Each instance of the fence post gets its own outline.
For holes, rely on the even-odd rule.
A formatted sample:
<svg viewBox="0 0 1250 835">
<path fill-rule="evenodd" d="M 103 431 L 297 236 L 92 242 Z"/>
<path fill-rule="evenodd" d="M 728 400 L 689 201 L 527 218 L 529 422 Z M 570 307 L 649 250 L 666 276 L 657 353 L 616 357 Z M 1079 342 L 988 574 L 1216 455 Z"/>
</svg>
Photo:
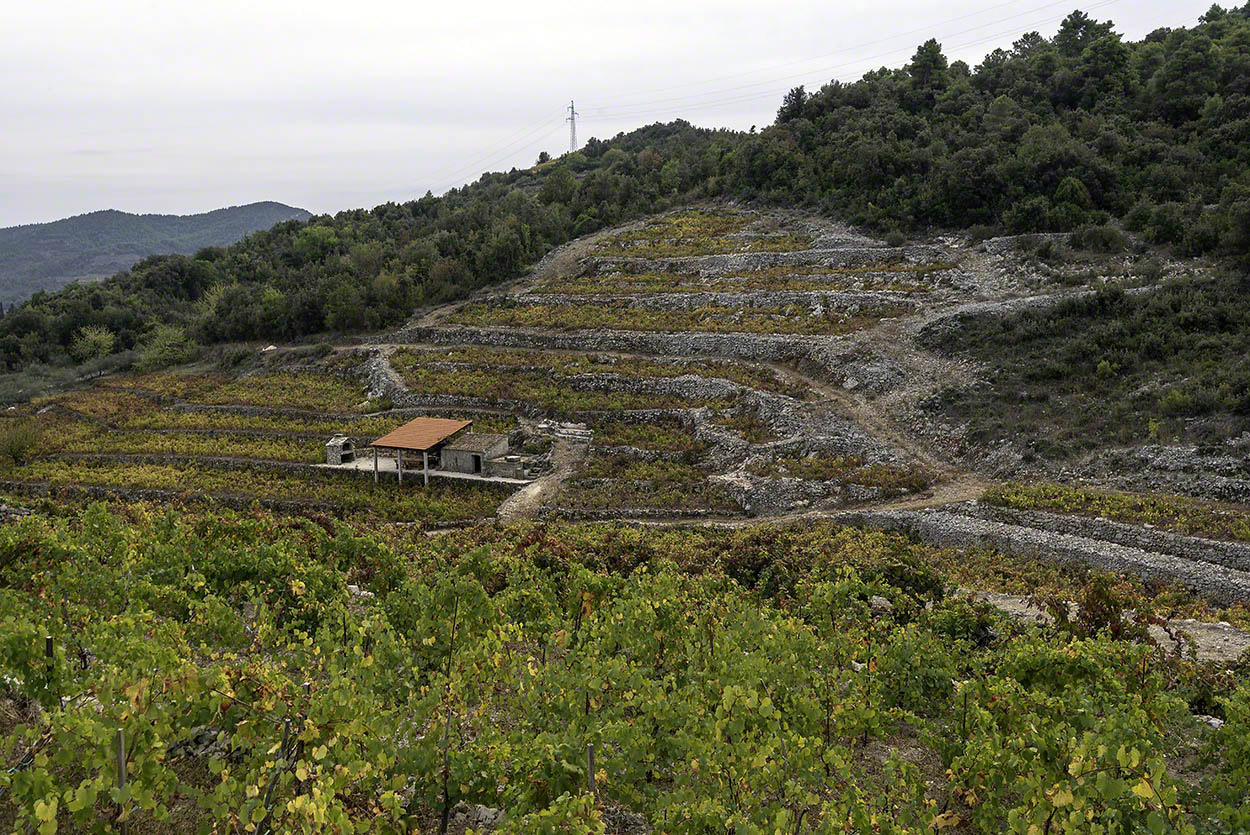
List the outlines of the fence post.
<svg viewBox="0 0 1250 835">
<path fill-rule="evenodd" d="M 591 742 L 587 747 L 588 777 L 588 786 L 590 791 L 594 797 L 596 805 L 600 804 L 595 775 L 595 767 L 594 746 Z"/>
<path fill-rule="evenodd" d="M 49 691 L 54 691 L 58 701 L 58 708 L 63 708 L 63 702 L 60 691 L 59 685 L 54 688 L 54 679 L 55 675 L 54 660 L 54 637 L 48 634 L 45 639 L 46 673 L 46 681 Z"/>
<path fill-rule="evenodd" d="M 119 789 L 123 789 L 127 782 L 126 755 L 124 733 L 123 729 L 119 727 L 116 737 L 116 755 L 117 785 Z M 126 812 L 124 803 L 119 803 L 119 828 L 122 835 L 129 835 L 128 821 L 121 819 Z"/>
</svg>

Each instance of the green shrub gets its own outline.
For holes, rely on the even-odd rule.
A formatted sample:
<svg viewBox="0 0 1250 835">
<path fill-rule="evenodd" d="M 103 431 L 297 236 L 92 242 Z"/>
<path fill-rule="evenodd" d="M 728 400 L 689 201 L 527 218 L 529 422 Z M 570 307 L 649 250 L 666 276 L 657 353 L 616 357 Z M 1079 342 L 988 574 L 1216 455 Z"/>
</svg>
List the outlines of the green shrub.
<svg viewBox="0 0 1250 835">
<path fill-rule="evenodd" d="M 954 690 L 953 678 L 958 674 L 950 642 L 941 641 L 912 625 L 895 632 L 878 662 L 877 670 L 888 705 L 919 714 L 931 715 L 942 711 Z"/>
<path fill-rule="evenodd" d="M 107 327 L 89 325 L 81 328 L 70 344 L 70 354 L 76 361 L 83 362 L 104 357 L 112 353 L 115 347 L 116 337 Z"/>
<path fill-rule="evenodd" d="M 136 369 L 147 372 L 187 363 L 195 359 L 199 352 L 199 346 L 187 336 L 183 328 L 172 325 L 158 325 L 141 344 Z"/>
<path fill-rule="evenodd" d="M 36 421 L 32 419 L 4 419 L 0 425 L 0 458 L 7 460 L 15 466 L 19 466 L 25 463 L 41 441 L 43 433 Z"/>
<path fill-rule="evenodd" d="M 1080 249 L 1113 254 L 1125 251 L 1128 246 L 1128 238 L 1123 232 L 1113 226 L 1107 225 L 1085 225 L 1074 230 L 1071 236 L 1072 246 Z"/>
</svg>

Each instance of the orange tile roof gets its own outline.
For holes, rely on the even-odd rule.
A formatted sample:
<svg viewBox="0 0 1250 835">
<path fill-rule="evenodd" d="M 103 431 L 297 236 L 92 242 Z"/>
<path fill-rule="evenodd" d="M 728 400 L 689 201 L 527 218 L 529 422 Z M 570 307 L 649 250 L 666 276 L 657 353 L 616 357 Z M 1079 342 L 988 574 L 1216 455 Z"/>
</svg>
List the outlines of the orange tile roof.
<svg viewBox="0 0 1250 835">
<path fill-rule="evenodd" d="M 423 417 L 414 419 L 371 443 L 375 447 L 421 451 L 428 451 L 457 433 L 471 426 L 473 421 Z"/>
</svg>

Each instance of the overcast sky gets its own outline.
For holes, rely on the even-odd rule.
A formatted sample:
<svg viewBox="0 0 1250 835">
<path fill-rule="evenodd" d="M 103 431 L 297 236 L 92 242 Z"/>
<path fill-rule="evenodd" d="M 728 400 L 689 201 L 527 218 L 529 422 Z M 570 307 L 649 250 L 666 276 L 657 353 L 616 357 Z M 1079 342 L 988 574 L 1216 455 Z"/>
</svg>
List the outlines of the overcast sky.
<svg viewBox="0 0 1250 835">
<path fill-rule="evenodd" d="M 871 68 L 904 64 L 920 41 L 937 36 L 949 58 L 977 63 L 986 52 L 1034 29 L 1050 36 L 1064 15 L 1079 7 L 1135 39 L 1158 27 L 1192 25 L 1212 0 L 1017 0 L 784 0 L 697 0 L 447 2 L 214 0 L 13 0 L 0 4 L 0 226 L 43 221 L 103 208 L 183 214 L 260 200 L 276 200 L 321 213 L 411 198 L 476 179 L 482 171 L 530 165 L 541 149 L 557 154 L 569 147 L 564 108 L 576 99 L 579 141 L 681 116 L 699 125 L 745 128 L 771 123 L 784 91 L 802 82 L 812 90 L 831 79 L 853 80 Z"/>
</svg>

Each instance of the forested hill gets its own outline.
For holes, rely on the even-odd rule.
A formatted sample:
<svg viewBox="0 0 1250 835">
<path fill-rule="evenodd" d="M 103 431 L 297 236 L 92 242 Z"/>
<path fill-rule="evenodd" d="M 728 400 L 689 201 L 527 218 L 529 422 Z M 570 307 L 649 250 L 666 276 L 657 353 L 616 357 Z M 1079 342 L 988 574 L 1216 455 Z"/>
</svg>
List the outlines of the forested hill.
<svg viewBox="0 0 1250 835">
<path fill-rule="evenodd" d="M 1123 40 L 1111 25 L 1074 11 L 1051 38 L 1034 32 L 991 53 L 976 67 L 948 61 L 936 40 L 923 44 L 904 67 L 876 70 L 855 83 L 834 82 L 811 94 L 799 87 L 785 96 L 775 123 L 757 134 L 697 129 L 684 122 L 642 128 L 521 171 L 491 174 L 446 195 L 278 225 L 227 248 L 208 248 L 192 257 L 154 257 L 107 281 L 38 297 L 0 322 L 0 361 L 13 370 L 39 362 L 68 363 L 71 345 L 79 345 L 76 359 L 126 350 L 155 336 L 194 351 L 194 344 L 257 338 L 274 341 L 327 331 L 358 332 L 398 324 L 418 307 L 462 296 L 474 288 L 515 277 L 553 247 L 577 236 L 688 200 L 719 197 L 808 206 L 881 231 L 984 227 L 1012 232 L 1082 230 L 1084 240 L 1117 247 L 1122 226 L 1181 253 L 1245 256 L 1250 250 L 1250 9 L 1249 5 L 1228 11 L 1215 6 L 1190 28 L 1156 30 L 1138 43 Z"/>
<path fill-rule="evenodd" d="M 155 254 L 175 253 L 190 254 L 206 246 L 231 245 L 250 233 L 287 220 L 307 220 L 311 215 L 307 211 L 268 201 L 192 215 L 133 214 L 114 210 L 97 211 L 48 223 L 24 225 L 0 229 L 0 303 L 9 304 L 29 298 L 34 292 L 59 289 L 72 281 L 103 278 L 124 270 L 143 258 Z"/>
</svg>

